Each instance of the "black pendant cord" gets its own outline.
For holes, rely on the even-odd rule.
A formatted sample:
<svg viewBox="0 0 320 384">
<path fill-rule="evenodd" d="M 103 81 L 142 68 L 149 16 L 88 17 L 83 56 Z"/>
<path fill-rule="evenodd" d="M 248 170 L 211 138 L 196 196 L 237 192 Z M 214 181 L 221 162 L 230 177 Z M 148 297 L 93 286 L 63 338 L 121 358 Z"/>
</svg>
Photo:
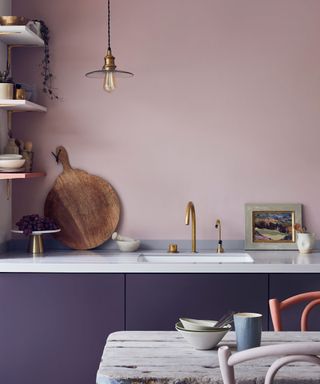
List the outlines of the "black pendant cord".
<svg viewBox="0 0 320 384">
<path fill-rule="evenodd" d="M 111 25 L 110 18 L 111 20 L 110 13 L 111 15 L 110 6 L 110 0 L 108 0 L 108 50 L 112 51 L 111 50 L 111 32 L 110 23 Z"/>
</svg>

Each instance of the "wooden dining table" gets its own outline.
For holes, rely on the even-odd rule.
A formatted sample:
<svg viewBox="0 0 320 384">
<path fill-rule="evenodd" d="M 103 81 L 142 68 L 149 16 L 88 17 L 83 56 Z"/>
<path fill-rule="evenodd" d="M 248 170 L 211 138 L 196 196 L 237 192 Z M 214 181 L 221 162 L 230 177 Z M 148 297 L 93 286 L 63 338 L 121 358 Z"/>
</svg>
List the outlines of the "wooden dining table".
<svg viewBox="0 0 320 384">
<path fill-rule="evenodd" d="M 191 347 L 177 331 L 122 331 L 110 334 L 107 340 L 97 374 L 96 384 L 136 384 L 140 383 L 153 384 L 176 384 L 180 383 L 189 384 L 222 384 L 222 380 L 219 367 L 217 349 L 202 351 Z M 304 363 L 294 363 L 284 367 L 277 373 L 276 380 L 281 378 L 281 384 L 320 384 L 320 367 Z M 254 360 L 238 365 L 235 371 L 237 382 L 244 384 L 263 383 L 266 372 L 275 357 Z M 320 332 L 263 332 L 261 345 L 269 345 L 290 342 L 315 341 L 320 342 Z M 227 345 L 236 353 L 235 332 L 229 332 L 218 346 Z"/>
</svg>

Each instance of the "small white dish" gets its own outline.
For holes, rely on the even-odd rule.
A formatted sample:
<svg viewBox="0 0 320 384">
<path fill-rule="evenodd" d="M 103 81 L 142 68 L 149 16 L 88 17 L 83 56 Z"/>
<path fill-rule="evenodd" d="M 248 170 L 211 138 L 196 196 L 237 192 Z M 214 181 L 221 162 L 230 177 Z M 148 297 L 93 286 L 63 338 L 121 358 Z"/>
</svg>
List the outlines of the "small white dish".
<svg viewBox="0 0 320 384">
<path fill-rule="evenodd" d="M 10 159 L 4 160 L 6 159 L 0 159 L 0 168 L 3 169 L 9 169 L 7 170 L 14 169 L 22 168 L 25 163 L 25 159 Z"/>
<path fill-rule="evenodd" d="M 181 318 L 179 319 L 183 326 L 185 330 L 212 330 L 217 321 L 209 320 L 202 320 L 187 318 Z"/>
<path fill-rule="evenodd" d="M 17 160 L 22 159 L 22 155 L 14 154 L 3 154 L 1 155 L 0 156 L 0 160 Z"/>
<path fill-rule="evenodd" d="M 181 322 L 177 322 L 175 328 L 185 339 L 188 343 L 192 345 L 195 349 L 200 350 L 209 350 L 215 348 L 222 339 L 231 328 L 231 325 L 228 325 L 222 328 L 224 329 L 208 330 L 185 330 Z"/>
<path fill-rule="evenodd" d="M 140 240 L 131 240 L 129 241 L 116 241 L 118 247 L 121 252 L 133 252 L 137 250 L 139 248 L 140 244 Z"/>
</svg>

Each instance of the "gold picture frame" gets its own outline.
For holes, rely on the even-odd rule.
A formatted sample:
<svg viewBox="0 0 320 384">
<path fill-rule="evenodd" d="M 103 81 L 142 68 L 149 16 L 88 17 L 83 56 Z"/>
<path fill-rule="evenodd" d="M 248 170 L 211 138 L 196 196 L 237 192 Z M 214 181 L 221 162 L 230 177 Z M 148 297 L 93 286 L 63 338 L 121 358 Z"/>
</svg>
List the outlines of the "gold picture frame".
<svg viewBox="0 0 320 384">
<path fill-rule="evenodd" d="M 296 242 L 296 234 L 293 226 L 297 223 L 302 224 L 302 204 L 245 204 L 245 250 L 274 250 L 297 249 Z"/>
</svg>

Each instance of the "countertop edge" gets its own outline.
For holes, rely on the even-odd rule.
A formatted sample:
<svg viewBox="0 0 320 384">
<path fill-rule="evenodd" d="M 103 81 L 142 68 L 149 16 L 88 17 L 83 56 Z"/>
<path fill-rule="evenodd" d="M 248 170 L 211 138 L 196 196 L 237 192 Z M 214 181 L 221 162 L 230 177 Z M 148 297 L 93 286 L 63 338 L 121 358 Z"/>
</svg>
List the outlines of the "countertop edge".
<svg viewBox="0 0 320 384">
<path fill-rule="evenodd" d="M 132 253 L 126 253 L 99 251 L 55 251 L 47 253 L 44 257 L 38 256 L 34 257 L 27 253 L 5 253 L 0 255 L 0 273 L 90 273 L 94 274 L 109 273 L 119 274 L 150 273 L 150 274 L 165 273 L 184 273 L 188 274 L 195 273 L 203 274 L 208 273 L 298 273 L 320 273 L 320 252 L 317 251 L 307 255 L 301 255 L 296 251 L 247 251 L 254 258 L 254 263 L 154 263 L 143 262 L 139 261 L 140 252 Z M 158 251 L 154 251 L 155 255 Z"/>
</svg>

